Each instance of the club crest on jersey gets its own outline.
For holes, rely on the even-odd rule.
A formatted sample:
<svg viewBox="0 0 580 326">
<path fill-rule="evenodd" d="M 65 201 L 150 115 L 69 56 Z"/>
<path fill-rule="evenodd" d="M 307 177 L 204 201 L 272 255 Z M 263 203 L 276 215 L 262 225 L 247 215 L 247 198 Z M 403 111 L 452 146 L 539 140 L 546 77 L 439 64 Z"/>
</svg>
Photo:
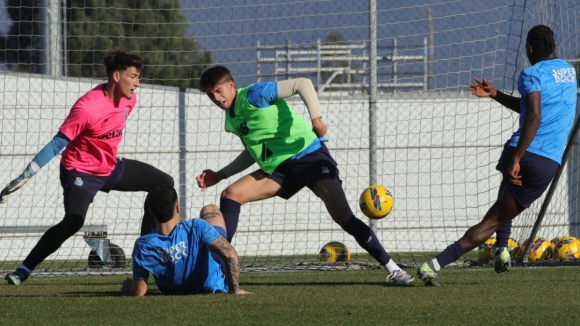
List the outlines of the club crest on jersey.
<svg viewBox="0 0 580 326">
<path fill-rule="evenodd" d="M 108 122 L 109 118 L 106 119 L 101 122 L 101 128 L 105 128 L 106 123 Z"/>
<path fill-rule="evenodd" d="M 74 182 L 75 185 L 77 186 L 81 186 L 83 185 L 83 181 L 80 177 L 76 177 L 76 178 Z"/>
</svg>

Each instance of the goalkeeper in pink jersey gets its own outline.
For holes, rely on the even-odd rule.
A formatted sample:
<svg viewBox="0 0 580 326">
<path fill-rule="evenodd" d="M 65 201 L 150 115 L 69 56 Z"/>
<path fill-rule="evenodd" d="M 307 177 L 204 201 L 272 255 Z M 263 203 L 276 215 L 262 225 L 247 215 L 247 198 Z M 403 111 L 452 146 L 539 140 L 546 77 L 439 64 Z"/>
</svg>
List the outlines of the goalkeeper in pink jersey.
<svg viewBox="0 0 580 326">
<path fill-rule="evenodd" d="M 117 153 L 125 127 L 126 120 L 131 113 L 136 103 L 135 89 L 140 86 L 139 77 L 143 65 L 142 60 L 138 55 L 122 50 L 113 50 L 105 55 L 103 62 L 107 72 L 108 79 L 107 83 L 99 85 L 78 99 L 55 136 L 32 160 L 22 174 L 8 184 L 0 193 L 0 203 L 5 203 L 9 195 L 22 187 L 35 174 L 64 148 L 60 166 L 60 181 L 63 188 L 65 216 L 62 221 L 46 231 L 24 261 L 13 273 L 7 274 L 5 278 L 9 284 L 19 285 L 26 280 L 34 268 L 55 251 L 69 238 L 82 228 L 88 208 L 98 191 L 108 192 L 112 190 L 123 191 L 149 191 L 158 186 L 164 185 L 173 186 L 173 178 L 167 174 L 148 164 L 134 160 L 118 158 Z M 141 236 L 157 229 L 155 218 L 145 211 L 141 227 Z"/>
</svg>

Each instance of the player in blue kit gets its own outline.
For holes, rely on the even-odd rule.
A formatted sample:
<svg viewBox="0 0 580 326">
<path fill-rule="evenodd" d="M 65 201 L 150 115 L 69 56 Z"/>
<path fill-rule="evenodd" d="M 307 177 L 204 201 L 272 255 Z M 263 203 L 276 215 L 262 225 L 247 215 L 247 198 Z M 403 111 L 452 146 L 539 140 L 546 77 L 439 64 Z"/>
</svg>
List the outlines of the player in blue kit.
<svg viewBox="0 0 580 326">
<path fill-rule="evenodd" d="M 239 287 L 239 276 L 240 272 L 237 253 L 230 243 L 225 239 L 226 232 L 222 215 L 216 205 L 208 205 L 202 208 L 200 218 L 180 222 L 180 208 L 178 204 L 178 197 L 174 188 L 169 186 L 159 186 L 148 193 L 146 201 L 150 212 L 156 219 L 159 224 L 158 231 L 148 234 L 137 239 L 135 245 L 133 253 L 133 279 L 129 278 L 125 280 L 121 290 L 126 295 L 144 296 L 147 290 L 147 278 L 152 274 L 158 287 L 165 295 L 212 293 L 250 294 Z"/>
<path fill-rule="evenodd" d="M 456 260 L 465 253 L 483 243 L 497 230 L 497 248 L 495 269 L 498 273 L 509 270 L 511 263 L 507 245 L 511 229 L 511 220 L 517 216 L 544 192 L 552 180 L 560 166 L 563 154 L 575 117 L 577 98 L 577 79 L 574 67 L 557 57 L 554 33 L 548 26 L 539 25 L 532 28 L 528 33 L 526 41 L 526 54 L 532 66 L 522 70 L 518 80 L 518 88 L 521 98 L 511 96 L 498 91 L 486 80 L 475 79 L 475 83 L 468 84 L 470 92 L 479 97 L 490 97 L 511 110 L 520 113 L 519 128 L 505 145 L 496 168 L 503 174 L 498 197 L 481 222 L 467 230 L 463 237 L 448 247 L 432 260 L 422 264 L 418 271 L 418 276 L 428 285 L 439 285 L 438 274 L 441 268 Z"/>
</svg>

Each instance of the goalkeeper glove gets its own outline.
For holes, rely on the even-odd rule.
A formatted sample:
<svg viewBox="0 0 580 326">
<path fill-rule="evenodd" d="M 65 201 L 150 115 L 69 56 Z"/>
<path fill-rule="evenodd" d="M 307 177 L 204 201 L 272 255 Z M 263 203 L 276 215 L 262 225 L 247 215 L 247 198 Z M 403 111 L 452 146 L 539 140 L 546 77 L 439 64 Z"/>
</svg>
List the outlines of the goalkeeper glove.
<svg viewBox="0 0 580 326">
<path fill-rule="evenodd" d="M 16 191 L 25 185 L 30 179 L 32 177 L 30 165 L 22 173 L 22 174 L 15 179 L 8 183 L 4 189 L 0 193 L 0 205 L 6 202 L 10 194 Z"/>
</svg>

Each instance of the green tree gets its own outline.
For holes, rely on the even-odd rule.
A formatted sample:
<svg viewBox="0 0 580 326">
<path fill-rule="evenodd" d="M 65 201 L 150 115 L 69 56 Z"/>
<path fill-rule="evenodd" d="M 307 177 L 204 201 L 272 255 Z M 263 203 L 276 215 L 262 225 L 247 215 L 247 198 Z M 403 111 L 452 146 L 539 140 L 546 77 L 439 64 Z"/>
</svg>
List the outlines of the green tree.
<svg viewBox="0 0 580 326">
<path fill-rule="evenodd" d="M 12 22 L 5 34 L 0 34 L 0 61 L 6 64 L 8 69 L 28 73 L 38 73 L 42 72 L 41 59 L 41 53 L 40 49 L 42 40 L 39 35 L 41 25 L 39 11 L 41 0 L 6 0 L 6 10 L 10 19 Z"/>
<path fill-rule="evenodd" d="M 125 1 L 103 0 L 83 0 L 80 8 L 77 1 L 67 0 L 67 28 L 68 34 L 67 45 L 68 77 L 90 77 L 105 78 L 106 74 L 102 65 L 102 58 L 107 51 L 113 48 L 123 48 L 142 55 L 145 64 L 142 74 L 142 82 L 160 85 L 193 88 L 197 88 L 202 70 L 212 63 L 212 54 L 207 51 L 201 51 L 194 38 L 184 36 L 188 26 L 185 17 L 180 13 L 180 0 L 135 0 Z"/>
</svg>

